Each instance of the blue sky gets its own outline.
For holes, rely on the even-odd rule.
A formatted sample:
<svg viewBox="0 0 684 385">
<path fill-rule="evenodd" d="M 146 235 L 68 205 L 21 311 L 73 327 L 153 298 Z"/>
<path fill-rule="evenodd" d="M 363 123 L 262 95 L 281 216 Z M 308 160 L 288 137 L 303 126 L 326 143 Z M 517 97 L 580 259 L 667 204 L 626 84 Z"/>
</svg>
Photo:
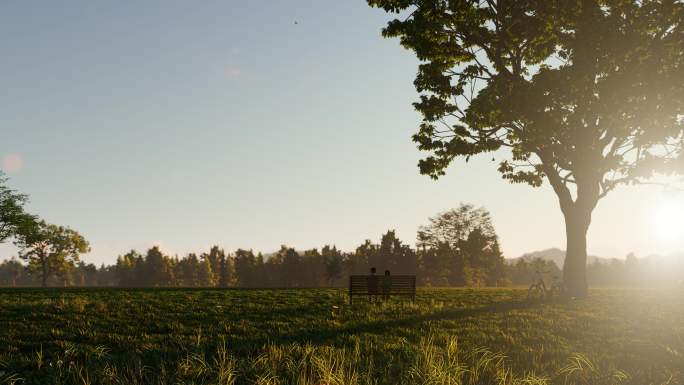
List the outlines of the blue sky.
<svg viewBox="0 0 684 385">
<path fill-rule="evenodd" d="M 416 163 L 421 156 L 410 139 L 420 119 L 410 104 L 417 98 L 412 83 L 418 61 L 395 40 L 382 39 L 379 32 L 389 17 L 361 1 L 299 0 L 285 1 L 3 2 L 0 6 L 0 132 L 0 157 L 14 187 L 31 195 L 30 209 L 50 222 L 69 225 L 89 238 L 93 250 L 84 260 L 109 263 L 126 250 L 159 244 L 171 254 L 205 250 L 213 244 L 270 251 L 285 243 L 301 249 L 332 243 L 350 251 L 367 238 L 377 239 L 386 229 L 396 229 L 401 238 L 413 244 L 417 227 L 429 216 L 467 201 L 491 210 L 506 256 L 564 244 L 563 221 L 552 189 L 510 185 L 500 179 L 490 155 L 453 166 L 447 176 L 436 182 L 418 174 Z M 621 188 L 599 204 L 590 233 L 589 252 L 603 256 L 622 257 L 631 250 L 641 255 L 681 249 L 681 241 L 666 240 L 653 228 L 658 214 L 682 203 L 680 196 L 664 207 L 661 188 Z M 0 246 L 0 259 L 17 253 L 13 246 Z"/>
</svg>

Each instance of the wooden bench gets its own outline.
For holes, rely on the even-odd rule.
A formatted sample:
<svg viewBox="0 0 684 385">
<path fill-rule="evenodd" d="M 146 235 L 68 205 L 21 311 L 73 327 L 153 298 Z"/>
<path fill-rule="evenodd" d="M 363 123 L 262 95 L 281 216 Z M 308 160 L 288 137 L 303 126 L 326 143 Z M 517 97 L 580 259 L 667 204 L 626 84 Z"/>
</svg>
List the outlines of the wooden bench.
<svg viewBox="0 0 684 385">
<path fill-rule="evenodd" d="M 392 275 L 388 276 L 380 275 L 351 275 L 349 278 L 349 300 L 351 305 L 353 296 L 369 296 L 369 300 L 373 296 L 390 296 L 397 295 L 410 296 L 412 300 L 415 300 L 416 290 L 416 275 Z M 385 287 L 389 288 L 389 292 L 383 292 Z M 385 283 L 388 278 L 389 284 Z"/>
</svg>

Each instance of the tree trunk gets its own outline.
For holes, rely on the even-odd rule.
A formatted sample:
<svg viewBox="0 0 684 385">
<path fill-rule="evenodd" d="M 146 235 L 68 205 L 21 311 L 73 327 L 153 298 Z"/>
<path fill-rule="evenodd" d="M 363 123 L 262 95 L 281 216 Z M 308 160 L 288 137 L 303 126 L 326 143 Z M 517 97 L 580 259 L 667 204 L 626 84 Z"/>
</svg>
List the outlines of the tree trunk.
<svg viewBox="0 0 684 385">
<path fill-rule="evenodd" d="M 596 172 L 595 165 L 599 164 L 601 155 L 590 151 L 587 155 L 579 158 L 573 165 L 572 175 L 576 185 L 576 197 L 574 201 L 566 179 L 560 177 L 555 164 L 548 152 L 540 151 L 538 155 L 542 161 L 542 167 L 559 200 L 560 207 L 565 219 L 566 229 L 566 254 L 563 267 L 563 281 L 569 296 L 582 298 L 587 296 L 588 289 L 586 275 L 587 249 L 587 234 L 591 221 L 591 215 L 601 197 L 601 187 L 600 183 L 603 176 L 602 172 Z M 590 146 L 582 141 L 581 148 L 590 149 Z"/>
<path fill-rule="evenodd" d="M 566 228 L 566 255 L 563 268 L 563 280 L 570 296 L 582 298 L 587 296 L 587 291 L 588 287 L 586 277 L 587 251 L 587 233 L 591 220 L 591 208 L 585 208 L 575 203 L 571 210 L 564 212 Z"/>
<path fill-rule="evenodd" d="M 48 267 L 47 263 L 47 259 L 44 257 L 43 256 L 42 265 L 42 287 L 47 287 Z"/>
</svg>

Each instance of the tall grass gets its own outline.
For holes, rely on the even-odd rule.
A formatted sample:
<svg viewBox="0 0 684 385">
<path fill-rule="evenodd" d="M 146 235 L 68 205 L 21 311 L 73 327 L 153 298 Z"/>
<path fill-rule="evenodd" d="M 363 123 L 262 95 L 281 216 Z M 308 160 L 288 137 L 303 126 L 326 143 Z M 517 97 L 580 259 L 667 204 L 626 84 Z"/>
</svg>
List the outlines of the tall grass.
<svg viewBox="0 0 684 385">
<path fill-rule="evenodd" d="M 684 298 L 650 291 L 594 291 L 589 299 L 575 302 L 526 302 L 523 290 L 421 290 L 415 303 L 399 299 L 376 305 L 361 301 L 350 307 L 339 290 L 244 290 L 26 290 L 0 290 L 0 384 L 154 384 L 393 385 L 400 384 L 449 385 L 614 385 L 684 385 Z"/>
<path fill-rule="evenodd" d="M 136 360 L 125 362 L 114 362 L 107 359 L 107 355 L 87 355 L 81 360 L 69 360 L 73 353 L 67 350 L 57 356 L 55 361 L 44 363 L 38 353 L 33 363 L 42 384 L 110 384 L 114 385 L 135 384 L 207 384 L 230 385 L 243 384 L 276 385 L 294 384 L 299 385 L 373 385 L 388 382 L 380 374 L 377 362 L 362 353 L 358 345 L 352 348 L 293 344 L 265 346 L 257 355 L 246 357 L 237 356 L 222 342 L 212 354 L 192 353 L 175 362 L 164 362 L 157 367 L 143 366 Z M 508 356 L 482 348 L 466 350 L 459 346 L 456 337 L 436 337 L 431 335 L 422 339 L 417 345 L 406 342 L 402 347 L 414 360 L 405 370 L 401 371 L 397 384 L 438 385 L 545 385 L 554 383 L 568 385 L 608 385 L 619 384 L 630 377 L 624 371 L 602 371 L 585 356 L 578 354 L 570 356 L 566 365 L 551 378 L 527 373 L 515 373 L 508 363 Z M 1 371 L 0 384 L 24 384 L 27 380 L 17 373 L 9 373 Z"/>
</svg>

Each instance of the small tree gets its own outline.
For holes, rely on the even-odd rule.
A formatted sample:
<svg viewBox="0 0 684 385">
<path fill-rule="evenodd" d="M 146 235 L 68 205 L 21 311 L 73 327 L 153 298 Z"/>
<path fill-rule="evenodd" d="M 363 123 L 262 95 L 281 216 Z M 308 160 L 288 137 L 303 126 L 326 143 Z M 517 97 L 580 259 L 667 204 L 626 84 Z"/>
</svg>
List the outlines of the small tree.
<svg viewBox="0 0 684 385">
<path fill-rule="evenodd" d="M 48 278 L 55 274 L 65 274 L 79 259 L 79 254 L 90 252 L 89 243 L 80 234 L 69 228 L 50 224 L 40 221 L 34 225 L 31 232 L 22 235 L 16 242 L 20 249 L 20 258 L 28 262 L 29 271 L 40 274 L 42 287 L 46 287 Z"/>
<path fill-rule="evenodd" d="M 684 169 L 684 54 L 684 3 L 676 0 L 651 1 L 631 0 L 521 1 L 368 0 L 369 4 L 393 13 L 407 12 L 408 16 L 391 21 L 383 31 L 385 37 L 399 37 L 403 46 L 413 51 L 421 62 L 414 84 L 421 96 L 415 107 L 423 116 L 423 121 L 413 138 L 419 149 L 432 154 L 418 164 L 422 173 L 438 179 L 454 160 L 507 148 L 507 158 L 499 163 L 498 169 L 507 180 L 539 187 L 547 179 L 557 196 L 566 226 L 567 252 L 563 268 L 564 281 L 573 296 L 586 296 L 587 233 L 597 202 L 621 184 L 642 182 L 656 173 L 681 173 Z"/>
</svg>

